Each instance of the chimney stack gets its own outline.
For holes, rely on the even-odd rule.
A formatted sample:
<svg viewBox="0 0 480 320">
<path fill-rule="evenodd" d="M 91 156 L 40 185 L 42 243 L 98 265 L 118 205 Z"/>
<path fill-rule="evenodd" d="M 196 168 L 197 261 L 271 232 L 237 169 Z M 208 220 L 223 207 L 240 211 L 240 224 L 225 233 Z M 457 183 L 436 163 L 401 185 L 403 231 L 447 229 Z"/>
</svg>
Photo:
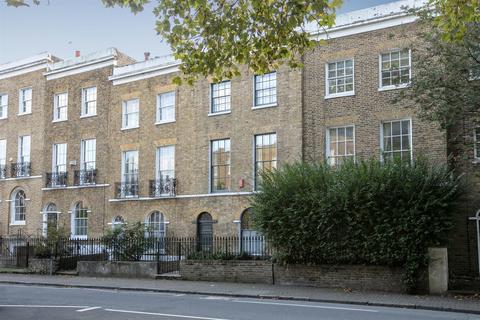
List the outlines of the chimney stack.
<svg viewBox="0 0 480 320">
<path fill-rule="evenodd" d="M 76 50 L 75 53 L 75 57 L 80 57 L 81 53 L 80 54 L 80 50 Z"/>
<path fill-rule="evenodd" d="M 145 61 L 149 60 L 150 56 L 150 52 L 144 52 Z"/>
</svg>

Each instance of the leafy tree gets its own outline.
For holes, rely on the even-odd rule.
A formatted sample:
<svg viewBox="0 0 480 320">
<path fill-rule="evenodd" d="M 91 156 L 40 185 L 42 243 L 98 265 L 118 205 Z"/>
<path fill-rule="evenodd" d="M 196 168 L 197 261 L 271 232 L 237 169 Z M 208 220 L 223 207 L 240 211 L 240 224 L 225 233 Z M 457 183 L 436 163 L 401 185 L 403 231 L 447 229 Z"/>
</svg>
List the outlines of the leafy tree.
<svg viewBox="0 0 480 320">
<path fill-rule="evenodd" d="M 429 0 L 430 5 L 434 7 L 437 13 L 433 21 L 437 27 L 439 27 L 442 32 L 443 39 L 449 41 L 461 41 L 467 34 L 472 25 L 480 23 L 480 1 L 476 0 Z"/>
<path fill-rule="evenodd" d="M 404 281 L 413 292 L 421 269 L 426 266 L 426 253 L 428 247 L 445 243 L 452 224 L 451 213 L 461 191 L 461 181 L 446 167 L 429 165 L 425 160 L 417 159 L 414 164 L 394 161 L 382 164 L 375 159 L 357 163 L 348 162 L 337 168 L 333 168 L 323 163 L 295 163 L 263 174 L 262 192 L 253 194 L 252 203 L 254 225 L 274 244 L 278 253 L 276 258 L 286 263 L 341 264 L 362 264 L 396 266 L 403 266 L 406 271 Z"/>
<path fill-rule="evenodd" d="M 395 100 L 404 104 L 410 102 L 415 108 L 419 108 L 421 116 L 426 119 L 437 122 L 441 128 L 452 129 L 462 123 L 465 118 L 474 123 L 478 121 L 480 109 L 480 83 L 479 79 L 480 75 L 480 24 L 472 25 L 461 41 L 452 42 L 445 39 L 443 30 L 436 27 L 435 18 L 428 12 L 424 11 L 419 13 L 420 17 L 418 38 L 413 46 L 413 77 L 410 89 L 399 91 Z"/>
<path fill-rule="evenodd" d="M 180 68 L 184 75 L 184 80 L 191 83 L 200 76 L 212 76 L 215 81 L 240 75 L 240 65 L 247 65 L 252 72 L 263 73 L 271 70 L 286 62 L 291 68 L 301 66 L 300 57 L 316 44 L 306 29 L 308 23 L 317 23 L 319 28 L 325 28 L 333 25 L 335 17 L 335 9 L 341 5 L 342 0 L 159 0 L 153 11 L 157 18 L 156 30 L 171 46 L 174 56 L 182 62 Z M 148 0 L 101 0 L 108 7 L 118 6 L 130 8 L 134 12 L 142 11 Z M 6 0 L 8 5 L 23 6 L 31 3 L 38 4 L 39 0 L 28 1 L 24 0 Z M 178 83 L 183 79 L 178 77 L 173 80 Z"/>
</svg>

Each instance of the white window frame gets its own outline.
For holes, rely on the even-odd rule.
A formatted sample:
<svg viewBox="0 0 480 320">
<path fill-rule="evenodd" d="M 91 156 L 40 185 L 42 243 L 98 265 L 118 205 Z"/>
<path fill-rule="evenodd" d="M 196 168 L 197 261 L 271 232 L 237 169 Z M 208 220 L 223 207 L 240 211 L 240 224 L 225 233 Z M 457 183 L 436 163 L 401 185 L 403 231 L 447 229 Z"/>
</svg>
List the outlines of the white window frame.
<svg viewBox="0 0 480 320">
<path fill-rule="evenodd" d="M 343 155 L 333 156 L 331 155 L 330 144 L 331 140 L 330 131 L 331 129 L 335 129 L 344 128 L 346 133 L 346 129 L 351 127 L 353 130 L 353 156 L 353 161 L 356 162 L 356 135 L 355 133 L 356 129 L 355 125 L 351 124 L 347 124 L 349 125 L 336 126 L 328 127 L 326 129 L 326 149 L 325 151 L 327 164 L 334 166 L 338 164 L 330 163 L 330 158 L 347 158 L 351 155 Z"/>
<path fill-rule="evenodd" d="M 31 137 L 30 135 L 26 135 L 24 136 L 19 136 L 18 141 L 18 146 L 17 163 L 24 163 L 31 162 Z M 25 146 L 27 139 L 28 141 L 28 152 L 25 152 L 26 150 Z M 28 161 L 19 161 L 24 157 L 28 157 Z"/>
<path fill-rule="evenodd" d="M 125 179 L 126 175 L 126 165 L 127 153 L 134 152 L 136 153 L 136 160 L 135 164 L 134 169 L 136 172 L 137 184 L 138 184 L 137 188 L 139 188 L 140 181 L 139 176 L 139 151 L 137 150 L 124 150 L 126 151 L 122 151 L 121 172 L 121 183 L 125 183 L 128 181 Z M 138 193 L 137 195 L 125 195 L 125 197 L 130 198 L 134 198 L 138 197 Z M 124 196 L 122 193 L 122 197 Z"/>
<path fill-rule="evenodd" d="M 383 86 L 382 83 L 382 54 L 385 54 L 395 52 L 400 52 L 406 48 L 401 49 L 397 48 L 381 52 L 378 56 L 378 84 L 379 88 L 378 91 L 384 91 L 398 89 L 409 87 L 411 83 L 412 75 L 412 60 L 411 49 L 408 49 L 409 57 L 409 80 L 407 83 L 396 85 L 391 85 Z"/>
<path fill-rule="evenodd" d="M 54 95 L 54 100 L 53 117 L 53 121 L 51 122 L 56 122 L 67 121 L 68 119 L 68 92 L 63 92 Z M 59 105 L 60 97 L 64 95 L 65 95 L 66 99 L 65 100 L 66 104 L 64 105 Z M 59 112 L 61 108 L 65 108 L 66 110 L 65 115 L 66 116 L 62 117 L 59 115 Z"/>
<path fill-rule="evenodd" d="M 268 133 L 263 133 L 254 135 L 253 138 L 253 188 L 255 191 L 260 190 L 259 188 L 259 184 L 257 172 L 257 161 L 258 157 L 257 152 L 257 137 L 265 136 L 270 135 L 274 135 L 275 137 L 275 160 L 271 160 L 271 162 L 275 161 L 275 169 L 279 168 L 278 167 L 278 137 L 277 132 L 266 132 Z"/>
<path fill-rule="evenodd" d="M 262 74 L 257 74 L 253 75 L 253 105 L 252 109 L 260 109 L 272 107 L 276 107 L 278 104 L 278 72 L 276 71 L 271 71 L 273 72 L 269 72 Z M 272 73 L 275 73 L 276 77 L 275 82 L 275 101 L 274 103 L 262 104 L 258 105 L 257 103 L 256 94 L 257 90 L 256 85 L 256 81 L 257 77 L 261 77 Z"/>
<path fill-rule="evenodd" d="M 97 139 L 94 138 L 90 139 L 85 139 L 81 140 L 81 147 L 80 166 L 80 170 L 92 170 L 96 169 L 96 140 Z M 89 161 L 89 163 L 94 163 L 91 167 L 87 169 L 85 165 L 86 161 L 87 143 L 92 143 L 94 147 L 93 151 L 94 155 L 94 157 L 93 155 L 94 161 Z"/>
<path fill-rule="evenodd" d="M 3 166 L 3 172 L 0 172 L 0 179 L 4 179 L 6 178 L 6 174 L 7 166 L 6 168 L 7 150 L 7 140 L 5 139 L 0 139 L 0 170 L 1 170 Z"/>
<path fill-rule="evenodd" d="M 0 120 L 3 119 L 7 119 L 8 117 L 8 94 L 4 94 L 0 93 L 0 109 L 2 109 L 2 115 L 0 116 Z"/>
<path fill-rule="evenodd" d="M 28 200 L 24 189 L 16 189 L 12 194 L 10 200 L 10 216 L 11 220 L 10 221 L 10 225 L 26 225 L 27 207 L 27 200 Z M 25 206 L 25 216 L 24 220 L 16 220 L 16 198 L 19 192 L 23 192 L 25 196 L 24 200 Z"/>
<path fill-rule="evenodd" d="M 233 165 L 232 156 L 232 147 L 231 138 L 222 138 L 220 139 L 216 139 L 210 140 L 209 149 L 209 193 L 228 193 L 232 192 L 233 185 L 232 184 L 232 177 L 233 179 L 232 170 L 232 163 Z M 222 190 L 215 191 L 214 189 L 213 168 L 213 146 L 214 142 L 220 141 L 224 141 L 224 143 L 227 141 L 228 139 L 229 145 L 229 154 L 230 160 L 229 158 L 230 178 L 230 184 L 228 185 L 226 189 Z"/>
<path fill-rule="evenodd" d="M 166 91 L 168 92 L 163 92 L 158 94 L 157 96 L 156 115 L 156 120 L 155 124 L 162 124 L 174 122 L 176 121 L 176 102 L 177 98 L 176 95 L 176 91 Z M 173 107 L 172 105 L 166 106 L 162 106 L 161 103 L 161 97 L 164 95 L 170 95 L 173 94 Z M 173 118 L 169 119 L 161 119 L 161 109 L 167 109 L 169 108 L 173 109 Z"/>
<path fill-rule="evenodd" d="M 409 121 L 410 131 L 410 137 L 409 141 L 410 147 L 410 162 L 413 162 L 413 130 L 412 119 L 410 118 L 400 118 L 402 119 L 385 120 L 381 122 L 380 127 L 380 145 L 381 161 L 385 163 L 384 152 L 384 124 L 387 123 Z"/>
<path fill-rule="evenodd" d="M 140 103 L 138 98 L 134 98 L 136 99 L 131 99 L 123 101 L 122 104 L 122 130 L 127 130 L 132 129 L 139 128 L 140 120 Z M 127 113 L 127 107 L 129 102 L 133 102 L 134 101 L 138 102 L 137 103 L 137 112 L 135 112 Z M 134 125 L 127 124 L 128 122 L 129 115 L 133 114 L 137 113 L 137 123 Z"/>
<path fill-rule="evenodd" d="M 351 96 L 355 95 L 355 63 L 354 58 L 347 58 L 345 59 L 341 59 L 325 63 L 325 99 L 340 97 Z M 352 90 L 339 93 L 330 93 L 329 90 L 329 64 L 341 62 L 351 61 L 350 60 L 352 61 L 352 74 L 351 76 L 353 80 L 352 86 Z M 350 77 L 345 75 L 342 77 L 345 78 Z M 340 77 L 335 77 L 338 78 Z"/>
<path fill-rule="evenodd" d="M 80 118 L 92 117 L 97 115 L 97 87 L 95 86 L 90 86 L 92 87 L 83 88 L 82 91 L 81 111 L 81 115 Z M 95 91 L 95 100 L 87 100 L 88 95 L 88 91 L 94 89 Z M 89 109 L 87 104 L 95 102 L 94 107 L 91 108 L 95 110 L 91 113 L 88 112 Z"/>
<path fill-rule="evenodd" d="M 67 171 L 67 143 L 59 143 L 53 145 L 52 166 L 52 173 L 66 173 Z M 59 171 L 58 169 L 59 165 L 64 167 L 64 171 Z M 63 147 L 64 149 L 64 154 L 59 154 L 59 149 L 60 151 Z M 62 160 L 63 163 L 59 163 L 59 160 Z"/>
<path fill-rule="evenodd" d="M 24 87 L 26 88 L 21 88 L 19 91 L 19 106 L 18 115 L 23 115 L 30 114 L 32 113 L 33 97 L 33 88 L 31 87 Z M 25 100 L 23 99 L 25 91 L 30 91 L 30 95 L 31 95 L 29 100 Z M 26 110 L 24 112 L 23 110 L 23 106 L 26 101 L 30 101 L 30 103 Z"/>
<path fill-rule="evenodd" d="M 145 227 L 145 236 L 148 238 L 163 239 L 166 237 L 167 231 L 167 227 L 168 221 L 167 223 L 165 215 L 162 211 L 156 210 L 151 212 L 147 216 L 144 223 Z M 157 219 L 156 218 L 153 222 L 152 219 L 151 219 L 153 215 L 158 213 L 158 221 L 156 221 Z M 157 225 L 159 230 L 155 230 L 155 225 Z M 153 231 L 148 229 L 153 226 Z"/>
<path fill-rule="evenodd" d="M 232 85 L 231 80 L 227 80 L 219 82 L 210 84 L 210 94 L 209 98 L 210 102 L 210 107 L 209 116 L 216 115 L 228 114 L 231 113 L 231 105 L 232 89 Z M 228 97 L 228 109 L 217 111 L 214 110 L 214 99 L 219 98 L 221 97 Z M 215 86 L 223 85 L 225 84 L 228 83 L 230 87 L 229 88 L 230 93 L 227 95 L 216 97 L 214 97 L 214 91 Z M 224 89 L 222 90 L 226 90 L 228 89 Z"/>
<path fill-rule="evenodd" d="M 480 127 L 476 127 L 474 130 L 473 134 L 473 138 L 474 144 L 473 143 L 474 148 L 473 149 L 474 153 L 473 157 L 476 162 L 480 161 L 480 155 L 477 155 L 480 150 L 479 148 L 480 146 L 480 141 L 478 140 L 477 139 L 477 130 L 479 130 L 479 136 L 480 134 Z"/>
<path fill-rule="evenodd" d="M 88 219 L 90 215 L 90 210 L 84 207 L 82 202 L 76 202 L 72 208 L 71 213 L 71 239 L 82 240 L 86 240 L 88 237 Z M 79 219 L 85 219 L 86 221 L 86 234 L 84 235 L 80 235 L 76 234 L 77 220 L 81 220 Z M 77 205 L 79 205 L 79 203 L 83 211 L 84 209 L 86 214 L 86 218 L 76 218 Z"/>
</svg>

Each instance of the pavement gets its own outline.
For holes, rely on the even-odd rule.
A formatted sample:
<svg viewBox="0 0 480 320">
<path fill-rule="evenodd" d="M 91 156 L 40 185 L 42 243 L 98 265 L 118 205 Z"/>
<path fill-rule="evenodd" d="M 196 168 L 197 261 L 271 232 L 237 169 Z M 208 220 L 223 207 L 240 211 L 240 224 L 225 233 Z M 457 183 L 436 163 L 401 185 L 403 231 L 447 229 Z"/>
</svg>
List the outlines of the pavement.
<svg viewBox="0 0 480 320">
<path fill-rule="evenodd" d="M 84 288 L 95 289 L 106 289 L 135 291 L 209 295 L 214 296 L 270 299 L 281 300 L 289 300 L 347 304 L 406 308 L 469 313 L 474 314 L 480 314 L 480 295 L 467 296 L 455 295 L 440 296 L 399 294 L 380 292 L 365 292 L 337 289 L 293 286 L 214 282 L 175 280 L 166 280 L 86 277 L 57 275 L 52 276 L 27 274 L 8 274 L 2 273 L 0 277 L 0 284 L 13 284 L 43 286 Z"/>
</svg>

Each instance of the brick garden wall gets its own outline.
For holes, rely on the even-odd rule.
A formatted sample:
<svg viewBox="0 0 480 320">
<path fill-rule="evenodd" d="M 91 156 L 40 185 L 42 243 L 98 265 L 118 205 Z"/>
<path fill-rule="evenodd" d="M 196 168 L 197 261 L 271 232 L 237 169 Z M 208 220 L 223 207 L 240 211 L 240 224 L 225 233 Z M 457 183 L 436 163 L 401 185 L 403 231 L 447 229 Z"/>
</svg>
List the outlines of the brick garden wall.
<svg viewBox="0 0 480 320">
<path fill-rule="evenodd" d="M 403 272 L 402 268 L 392 268 L 379 266 L 345 265 L 332 266 L 278 265 L 272 266 L 272 262 L 260 261 L 237 261 L 233 260 L 225 261 L 214 260 L 210 261 L 203 261 L 187 260 L 181 262 L 180 272 L 182 279 L 189 280 L 217 281 L 232 282 L 255 283 L 306 286 L 329 288 L 348 288 L 356 290 L 363 290 L 394 292 L 405 292 L 405 288 L 402 282 Z"/>
</svg>

